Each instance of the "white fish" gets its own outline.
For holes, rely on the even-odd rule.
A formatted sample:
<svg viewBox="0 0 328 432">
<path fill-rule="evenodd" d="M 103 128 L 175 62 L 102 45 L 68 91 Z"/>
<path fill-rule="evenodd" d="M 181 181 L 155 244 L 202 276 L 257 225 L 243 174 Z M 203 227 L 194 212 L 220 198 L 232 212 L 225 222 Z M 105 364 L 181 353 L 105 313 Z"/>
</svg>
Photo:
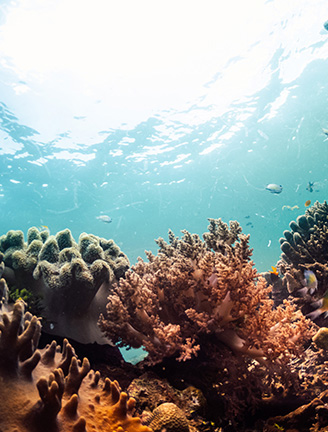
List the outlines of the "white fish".
<svg viewBox="0 0 328 432">
<path fill-rule="evenodd" d="M 100 220 L 106 223 L 110 223 L 112 222 L 112 218 L 107 215 L 99 215 L 101 216 L 97 216 L 96 219 Z"/>
<path fill-rule="evenodd" d="M 281 193 L 283 189 L 282 185 L 272 184 L 268 184 L 265 189 L 269 191 L 274 194 L 279 194 Z"/>
</svg>

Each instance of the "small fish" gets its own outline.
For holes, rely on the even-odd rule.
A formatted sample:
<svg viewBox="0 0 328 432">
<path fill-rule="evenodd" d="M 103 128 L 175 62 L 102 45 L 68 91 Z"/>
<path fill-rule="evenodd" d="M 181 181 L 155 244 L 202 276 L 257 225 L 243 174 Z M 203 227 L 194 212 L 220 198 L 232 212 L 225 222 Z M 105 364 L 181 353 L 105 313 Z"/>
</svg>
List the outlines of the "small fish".
<svg viewBox="0 0 328 432">
<path fill-rule="evenodd" d="M 112 222 L 112 218 L 107 215 L 99 215 L 101 216 L 97 216 L 96 219 L 100 220 L 106 223 L 110 223 Z"/>
<path fill-rule="evenodd" d="M 304 282 L 306 285 L 310 294 L 312 294 L 316 291 L 317 287 L 318 284 L 317 279 L 313 271 L 309 270 L 305 270 L 304 273 Z"/>
<path fill-rule="evenodd" d="M 324 315 L 325 319 L 328 315 L 328 290 L 327 290 L 323 298 L 318 301 L 311 304 L 312 307 L 316 307 L 317 309 L 307 314 L 306 316 L 311 319 L 314 320 L 324 313 Z"/>
<path fill-rule="evenodd" d="M 328 31 L 328 20 L 324 22 L 323 27 L 326 28 L 324 29 Z"/>
<path fill-rule="evenodd" d="M 322 128 L 323 133 L 328 137 L 328 129 L 324 128 Z M 327 22 L 328 24 L 328 21 Z"/>
<path fill-rule="evenodd" d="M 274 427 L 276 427 L 278 430 L 283 431 L 284 431 L 284 428 L 279 425 L 276 423 L 275 422 Z"/>
<path fill-rule="evenodd" d="M 282 210 L 287 209 L 288 209 L 292 211 L 296 209 L 299 209 L 299 206 L 295 205 L 292 207 L 288 205 L 283 205 L 282 208 Z"/>
<path fill-rule="evenodd" d="M 38 229 L 39 229 L 40 232 L 46 231 L 50 231 L 48 226 L 44 225 L 40 225 Z"/>
<path fill-rule="evenodd" d="M 279 273 L 276 267 L 272 266 L 271 265 L 272 270 L 270 271 L 269 272 L 269 273 L 274 275 L 279 276 Z"/>
<path fill-rule="evenodd" d="M 307 200 L 304 205 L 306 206 L 304 207 L 306 207 L 310 206 L 311 202 L 311 200 Z"/>
<path fill-rule="evenodd" d="M 283 189 L 282 185 L 272 184 L 268 184 L 265 189 L 269 191 L 274 194 L 279 194 L 281 193 Z"/>
<path fill-rule="evenodd" d="M 308 192 L 313 192 L 313 190 L 314 182 L 308 182 L 308 184 L 306 188 L 306 190 L 310 191 Z"/>
</svg>

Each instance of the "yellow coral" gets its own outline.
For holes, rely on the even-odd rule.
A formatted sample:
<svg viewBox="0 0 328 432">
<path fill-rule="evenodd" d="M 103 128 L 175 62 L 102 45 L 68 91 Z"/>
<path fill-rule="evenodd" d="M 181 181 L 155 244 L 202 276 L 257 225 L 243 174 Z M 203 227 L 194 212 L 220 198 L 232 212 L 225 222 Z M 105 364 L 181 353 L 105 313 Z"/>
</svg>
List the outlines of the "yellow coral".
<svg viewBox="0 0 328 432">
<path fill-rule="evenodd" d="M 163 403 L 154 410 L 150 419 L 150 423 L 149 425 L 154 432 L 159 432 L 164 430 L 167 432 L 188 432 L 189 430 L 188 420 L 182 410 L 172 403 Z"/>
<path fill-rule="evenodd" d="M 314 344 L 315 343 L 318 348 L 321 348 L 327 351 L 328 349 L 328 328 L 324 327 L 323 327 L 318 330 L 318 332 L 314 335 L 313 340 Z"/>
</svg>

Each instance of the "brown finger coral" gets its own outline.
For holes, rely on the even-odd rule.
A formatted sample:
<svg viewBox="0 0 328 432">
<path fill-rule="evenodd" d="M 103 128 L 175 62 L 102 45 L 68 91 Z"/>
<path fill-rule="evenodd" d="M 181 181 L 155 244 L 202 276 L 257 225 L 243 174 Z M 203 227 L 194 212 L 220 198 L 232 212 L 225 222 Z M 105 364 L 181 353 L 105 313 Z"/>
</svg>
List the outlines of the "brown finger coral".
<svg viewBox="0 0 328 432">
<path fill-rule="evenodd" d="M 245 354 L 263 363 L 287 361 L 292 353 L 297 353 L 302 346 L 302 342 L 310 335 L 308 321 L 287 302 L 281 307 L 273 310 L 273 302 L 269 296 L 271 288 L 266 286 L 266 281 L 257 273 L 250 258 L 252 253 L 248 245 L 249 236 L 242 235 L 238 222 L 230 222 L 230 228 L 220 219 L 210 219 L 209 232 L 204 234 L 204 242 L 198 235 L 183 231 L 183 236 L 180 240 L 170 231 L 168 244 L 161 238 L 157 240 L 159 251 L 157 257 L 146 251 L 148 263 L 140 259 L 126 274 L 126 278 L 120 280 L 113 293 L 109 295 L 106 313 L 100 320 L 100 327 L 110 339 L 122 346 L 128 345 L 135 348 L 143 346 L 148 353 L 148 362 L 153 364 L 162 361 L 164 357 L 175 356 L 179 360 L 187 360 L 196 355 L 200 349 L 206 350 L 206 344 L 209 338 L 225 343 L 236 352 Z"/>
<path fill-rule="evenodd" d="M 91 431 L 98 432 L 124 431 L 129 432 L 151 432 L 151 429 L 141 424 L 140 418 L 133 417 L 134 401 L 125 392 L 121 392 L 118 383 L 107 378 L 103 381 L 98 372 L 90 371 L 90 366 L 86 357 L 82 363 L 76 358 L 73 348 L 66 340 L 62 350 L 54 342 L 44 350 L 40 351 L 36 350 L 41 328 L 40 322 L 36 317 L 24 312 L 24 302 L 18 301 L 14 306 L 13 312 L 9 314 L 4 313 L 0 325 L 0 392 L 2 399 L 0 406 L 0 430 L 11 432 L 81 432 Z"/>
<path fill-rule="evenodd" d="M 328 293 L 327 289 L 328 285 L 328 207 L 326 200 L 322 203 L 316 201 L 314 205 L 310 207 L 306 210 L 304 215 L 300 215 L 295 221 L 291 221 L 289 225 L 290 230 L 284 230 L 284 237 L 280 239 L 282 253 L 280 261 L 276 264 L 283 278 L 275 280 L 274 296 L 277 303 L 290 295 L 295 296 L 295 301 L 304 314 L 314 319 L 317 324 L 321 326 L 327 326 L 328 320 L 320 309 L 320 303 L 322 307 L 322 300 Z M 313 275 L 314 283 L 309 283 L 306 276 L 307 273 Z"/>
</svg>

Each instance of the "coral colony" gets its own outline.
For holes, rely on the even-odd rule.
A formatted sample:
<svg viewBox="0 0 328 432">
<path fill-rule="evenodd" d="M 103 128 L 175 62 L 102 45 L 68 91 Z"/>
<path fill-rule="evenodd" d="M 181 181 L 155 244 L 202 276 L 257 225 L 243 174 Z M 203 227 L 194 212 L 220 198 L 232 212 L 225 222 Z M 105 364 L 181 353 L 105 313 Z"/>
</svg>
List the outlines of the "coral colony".
<svg viewBox="0 0 328 432">
<path fill-rule="evenodd" d="M 147 252 L 148 264 L 141 260 L 126 273 L 125 278 L 120 280 L 118 285 L 109 296 L 106 317 L 100 316 L 100 327 L 112 340 L 122 346 L 127 345 L 135 348 L 143 346 L 149 354 L 148 361 L 152 363 L 160 362 L 164 357 L 176 355 L 179 361 L 189 359 L 193 356 L 197 356 L 198 351 L 207 349 L 202 340 L 203 335 L 210 335 L 229 346 L 232 350 L 249 356 L 263 363 L 288 360 L 291 354 L 297 353 L 303 342 L 308 336 L 308 323 L 304 316 L 291 305 L 287 303 L 282 307 L 273 309 L 266 281 L 257 272 L 250 260 L 251 252 L 248 246 L 249 237 L 239 233 L 241 229 L 237 223 L 231 223 L 231 230 L 220 220 L 210 220 L 210 232 L 205 235 L 203 241 L 196 235 L 190 235 L 186 230 L 181 240 L 169 233 L 170 240 L 169 244 L 162 239 L 158 239 L 159 251 L 157 256 Z"/>
<path fill-rule="evenodd" d="M 184 230 L 181 239 L 170 230 L 168 243 L 162 238 L 157 239 L 158 253 L 146 252 L 147 261 L 140 259 L 131 268 L 127 258 L 113 241 L 82 233 L 77 244 L 68 229 L 53 235 L 34 227 L 29 229 L 26 243 L 22 231 L 11 231 L 0 237 L 0 373 L 0 430 L 8 432 L 100 432 L 215 431 L 219 432 L 299 430 L 322 432 L 328 429 L 328 373 L 325 366 L 328 362 L 328 329 L 318 327 L 311 319 L 313 310 L 323 310 L 327 284 L 328 240 L 328 204 L 315 203 L 285 231 L 281 243 L 282 255 L 273 272 L 260 275 L 254 267 L 248 236 L 244 235 L 238 222 L 232 220 L 228 226 L 220 219 L 209 219 L 209 227 L 203 238 Z M 142 348 L 148 356 L 134 366 L 120 359 L 120 368 L 107 369 L 105 355 L 100 366 L 105 375 L 92 371 L 88 359 L 78 360 L 74 350 L 74 341 L 116 344 L 120 347 Z M 62 348 L 54 341 L 45 348 L 37 349 L 41 332 L 65 337 Z M 121 378 L 125 385 L 124 392 L 120 388 Z M 115 374 L 113 382 L 108 375 Z"/>
<path fill-rule="evenodd" d="M 1 429 L 9 432 L 54 431 L 72 432 L 125 430 L 130 432 L 151 432 L 151 429 L 141 424 L 140 418 L 131 416 L 135 402 L 125 393 L 120 391 L 119 385 L 116 381 L 112 382 L 107 378 L 103 381 L 100 377 L 99 372 L 90 371 L 90 365 L 86 357 L 80 365 L 71 346 L 65 339 L 62 351 L 54 341 L 48 348 L 41 351 L 36 350 L 41 331 L 41 324 L 37 318 L 28 313 L 24 313 L 24 305 L 22 301 L 16 301 L 11 315 L 4 313 L 2 317 L 0 347 L 0 372 L 1 376 L 0 387 L 2 399 L 8 403 L 0 403 L 0 425 Z"/>
<path fill-rule="evenodd" d="M 312 207 L 307 209 L 304 215 L 298 217 L 297 220 L 290 223 L 290 231 L 284 231 L 284 238 L 280 239 L 282 253 L 281 258 L 277 265 L 282 276 L 282 278 L 275 281 L 274 288 L 275 297 L 282 299 L 293 295 L 295 302 L 305 315 L 314 319 L 319 326 L 328 325 L 328 320 L 323 307 L 324 301 L 328 288 L 328 206 L 326 202 L 322 203 L 316 202 Z"/>
<path fill-rule="evenodd" d="M 46 332 L 67 337 L 84 343 L 97 341 L 101 343 L 106 342 L 98 328 L 97 323 L 100 311 L 105 310 L 106 301 L 111 285 L 122 276 L 129 267 L 129 262 L 126 256 L 112 240 L 106 240 L 90 234 L 82 233 L 77 244 L 67 228 L 54 236 L 50 236 L 48 231 L 39 232 L 38 228 L 32 227 L 28 231 L 26 244 L 24 240 L 24 234 L 20 231 L 10 231 L 0 238 L 0 251 L 3 255 L 4 275 L 9 285 L 15 287 L 16 297 L 22 297 L 29 304 L 31 312 L 40 314 L 46 318 L 44 325 Z"/>
</svg>

